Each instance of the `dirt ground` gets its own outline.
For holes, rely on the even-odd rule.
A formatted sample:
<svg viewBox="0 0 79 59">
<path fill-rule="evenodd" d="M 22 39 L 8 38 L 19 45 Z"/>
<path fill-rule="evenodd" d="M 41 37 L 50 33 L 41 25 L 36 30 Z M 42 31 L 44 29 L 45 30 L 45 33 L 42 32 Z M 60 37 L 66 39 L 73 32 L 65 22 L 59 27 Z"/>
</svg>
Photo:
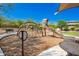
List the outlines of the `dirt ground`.
<svg viewBox="0 0 79 59">
<path fill-rule="evenodd" d="M 45 37 L 35 38 L 28 38 L 28 40 L 24 41 L 24 55 L 27 56 L 35 56 L 42 52 L 43 51 L 53 46 L 57 45 L 63 41 L 63 39 L 49 36 Z M 4 38 L 4 39 L 0 41 L 0 45 L 5 55 L 10 56 L 21 56 L 22 54 L 21 53 L 22 51 L 21 46 L 22 48 L 21 44 L 21 40 L 15 35 L 11 35 L 13 36 L 10 36 L 6 38 Z"/>
</svg>

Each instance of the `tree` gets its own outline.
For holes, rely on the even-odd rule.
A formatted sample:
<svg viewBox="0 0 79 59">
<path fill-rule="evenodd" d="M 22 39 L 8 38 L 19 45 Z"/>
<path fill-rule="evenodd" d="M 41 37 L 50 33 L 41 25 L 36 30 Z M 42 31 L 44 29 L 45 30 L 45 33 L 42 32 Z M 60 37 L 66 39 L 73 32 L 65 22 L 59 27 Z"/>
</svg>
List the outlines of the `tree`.
<svg viewBox="0 0 79 59">
<path fill-rule="evenodd" d="M 0 16 L 0 28 L 3 27 L 3 24 L 6 23 L 6 19 L 2 16 Z"/>
<path fill-rule="evenodd" d="M 69 30 L 68 26 L 65 26 L 64 29 L 64 31 L 69 31 Z"/>
<path fill-rule="evenodd" d="M 19 27 L 21 25 L 25 22 L 24 21 L 20 20 L 19 20 L 17 22 Z"/>
<path fill-rule="evenodd" d="M 70 28 L 73 32 L 75 29 L 75 27 Z"/>
<path fill-rule="evenodd" d="M 75 27 L 79 28 L 79 24 L 76 24 Z"/>
<path fill-rule="evenodd" d="M 10 27 L 17 28 L 24 23 L 24 21 L 18 20 L 12 20 L 10 21 L 9 19 L 10 25 Z"/>
<path fill-rule="evenodd" d="M 58 21 L 57 26 L 62 30 L 64 30 L 62 29 L 66 27 L 67 29 L 68 26 L 66 21 L 62 20 Z"/>
<path fill-rule="evenodd" d="M 51 24 L 47 25 L 51 28 L 56 29 L 57 27 L 57 25 Z"/>
<path fill-rule="evenodd" d="M 79 30 L 79 23 L 74 26 L 75 28 L 75 30 Z"/>
</svg>

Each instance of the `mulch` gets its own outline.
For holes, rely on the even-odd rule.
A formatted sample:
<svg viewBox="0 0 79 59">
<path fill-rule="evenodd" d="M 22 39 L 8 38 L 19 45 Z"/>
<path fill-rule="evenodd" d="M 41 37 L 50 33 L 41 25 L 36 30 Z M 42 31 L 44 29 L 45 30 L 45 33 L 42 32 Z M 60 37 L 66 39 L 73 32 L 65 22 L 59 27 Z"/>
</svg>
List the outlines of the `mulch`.
<svg viewBox="0 0 79 59">
<path fill-rule="evenodd" d="M 43 51 L 53 46 L 57 45 L 63 41 L 63 39 L 54 37 L 47 36 L 47 37 L 31 38 L 29 38 L 25 41 L 24 42 L 24 55 L 27 56 L 35 56 L 42 52 Z M 22 50 L 22 46 L 20 45 L 22 45 L 21 40 L 16 36 L 18 35 L 14 35 L 7 37 L 1 40 L 0 43 L 0 47 L 1 47 L 3 51 L 6 56 L 22 56 L 22 52 L 21 54 Z"/>
</svg>

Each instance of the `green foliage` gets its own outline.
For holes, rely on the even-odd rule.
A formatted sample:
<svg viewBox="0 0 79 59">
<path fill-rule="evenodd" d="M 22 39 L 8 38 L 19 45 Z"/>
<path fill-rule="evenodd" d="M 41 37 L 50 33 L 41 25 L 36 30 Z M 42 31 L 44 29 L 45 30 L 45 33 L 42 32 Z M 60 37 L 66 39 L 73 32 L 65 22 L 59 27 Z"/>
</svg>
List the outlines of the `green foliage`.
<svg viewBox="0 0 79 59">
<path fill-rule="evenodd" d="M 79 28 L 79 24 L 76 24 L 75 27 Z"/>
<path fill-rule="evenodd" d="M 0 27 L 2 27 L 2 26 L 6 21 L 6 19 L 2 16 L 0 16 Z"/>
<path fill-rule="evenodd" d="M 69 31 L 69 30 L 68 26 L 65 26 L 64 29 L 64 31 Z"/>
<path fill-rule="evenodd" d="M 17 28 L 24 23 L 24 21 L 18 20 L 16 21 L 10 21 L 10 25 L 12 26 L 9 27 Z"/>
<path fill-rule="evenodd" d="M 71 30 L 74 31 L 75 29 L 75 27 L 72 27 Z"/>
<path fill-rule="evenodd" d="M 8 27 L 13 28 L 17 28 L 24 23 L 24 21 L 18 20 L 17 21 L 13 20 L 8 20 L 1 16 L 0 19 L 0 29 L 2 27 L 7 28 Z"/>
<path fill-rule="evenodd" d="M 51 28 L 57 29 L 55 28 L 57 28 L 57 25 L 51 24 L 47 25 Z"/>
<path fill-rule="evenodd" d="M 68 27 L 67 23 L 65 22 L 67 21 L 61 20 L 59 22 L 58 20 L 57 26 L 62 30 L 64 29 L 62 28 Z"/>
<path fill-rule="evenodd" d="M 69 29 L 68 28 L 64 28 L 64 31 L 69 31 Z"/>
</svg>

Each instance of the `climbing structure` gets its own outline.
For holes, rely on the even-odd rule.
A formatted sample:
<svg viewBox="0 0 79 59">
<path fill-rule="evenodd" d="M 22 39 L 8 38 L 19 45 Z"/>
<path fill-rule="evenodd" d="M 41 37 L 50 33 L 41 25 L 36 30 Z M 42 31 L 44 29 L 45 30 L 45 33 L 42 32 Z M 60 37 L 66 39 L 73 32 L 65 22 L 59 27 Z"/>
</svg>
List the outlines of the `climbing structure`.
<svg viewBox="0 0 79 59">
<path fill-rule="evenodd" d="M 20 31 L 27 31 L 28 35 L 28 38 L 38 37 L 42 37 L 42 30 L 39 26 L 39 25 L 33 22 L 27 22 L 25 23 L 19 27 L 18 33 Z"/>
</svg>

